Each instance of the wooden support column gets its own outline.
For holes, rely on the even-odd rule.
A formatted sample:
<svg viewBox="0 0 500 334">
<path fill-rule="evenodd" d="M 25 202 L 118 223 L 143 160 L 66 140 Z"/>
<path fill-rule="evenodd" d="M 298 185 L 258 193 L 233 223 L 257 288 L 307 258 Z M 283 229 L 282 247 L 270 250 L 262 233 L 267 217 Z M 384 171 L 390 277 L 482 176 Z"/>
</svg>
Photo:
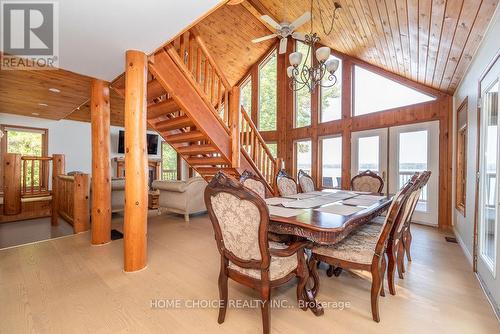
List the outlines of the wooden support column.
<svg viewBox="0 0 500 334">
<path fill-rule="evenodd" d="M 52 211 L 51 222 L 52 226 L 57 226 L 59 222 L 59 210 L 58 206 L 60 201 L 59 196 L 60 191 L 59 188 L 59 184 L 57 176 L 60 175 L 65 174 L 65 156 L 62 154 L 53 154 L 52 165 Z"/>
<path fill-rule="evenodd" d="M 74 188 L 73 193 L 74 197 L 73 202 L 74 207 L 73 210 L 73 225 L 74 233 L 78 233 L 86 231 L 89 229 L 90 222 L 89 207 L 89 174 L 76 174 L 74 177 Z"/>
<path fill-rule="evenodd" d="M 129 272 L 136 271 L 145 267 L 147 263 L 147 204 L 148 197 L 146 137 L 146 118 L 147 114 L 146 95 L 147 73 L 147 57 L 143 52 L 132 50 L 126 51 L 125 92 L 125 210 L 124 235 L 124 271 Z"/>
<path fill-rule="evenodd" d="M 229 121 L 231 133 L 231 156 L 232 168 L 240 168 L 240 113 L 241 109 L 240 98 L 240 89 L 238 86 L 234 86 L 231 91 L 230 97 L 229 112 Z"/>
<path fill-rule="evenodd" d="M 4 187 L 3 192 L 4 192 L 3 213 L 5 215 L 13 215 L 20 214 L 22 209 L 21 208 L 21 154 L 7 153 L 3 157 L 3 183 Z"/>
<path fill-rule="evenodd" d="M 93 79 L 91 85 L 91 96 L 90 100 L 91 110 L 92 146 L 92 233 L 92 237 L 91 244 L 98 245 L 111 242 L 111 194 L 110 171 L 110 105 L 109 86 L 107 82 L 101 80 Z"/>
</svg>

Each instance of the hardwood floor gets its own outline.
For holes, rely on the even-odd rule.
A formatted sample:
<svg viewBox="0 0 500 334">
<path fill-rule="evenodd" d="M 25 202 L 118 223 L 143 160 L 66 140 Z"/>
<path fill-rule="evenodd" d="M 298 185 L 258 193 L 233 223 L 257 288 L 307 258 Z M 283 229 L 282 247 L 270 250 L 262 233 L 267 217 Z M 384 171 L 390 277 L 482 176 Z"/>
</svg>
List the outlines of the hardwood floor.
<svg viewBox="0 0 500 334">
<path fill-rule="evenodd" d="M 148 267 L 140 272 L 123 273 L 123 239 L 103 246 L 90 246 L 90 233 L 82 234 L 0 251 L 0 333 L 253 333 L 261 333 L 261 317 L 259 309 L 228 309 L 225 324 L 217 324 L 218 308 L 151 308 L 152 300 L 180 300 L 181 305 L 192 300 L 218 300 L 217 280 L 219 268 L 219 259 L 211 225 L 205 215 L 194 217 L 187 225 L 180 216 L 163 215 L 149 217 L 149 252 Z M 370 305 L 370 281 L 355 273 L 343 272 L 339 278 L 329 278 L 321 271 L 321 289 L 317 300 L 324 302 L 349 302 L 350 306 L 342 310 L 327 308 L 322 318 L 298 309 L 273 309 L 271 313 L 272 333 L 411 333 L 420 333 L 430 330 L 436 333 L 499 333 L 500 326 L 458 245 L 445 242 L 443 235 L 433 228 L 414 226 L 413 259 L 405 279 L 397 281 L 397 295 L 380 298 L 381 322 L 377 324 L 371 320 Z M 258 297 L 256 293 L 238 284 L 229 282 L 229 299 L 249 300 Z M 295 306 L 295 288 L 291 284 L 271 292 L 273 300 L 287 300 L 287 306 Z M 121 229 L 123 217 L 114 217 L 113 228 Z"/>
</svg>

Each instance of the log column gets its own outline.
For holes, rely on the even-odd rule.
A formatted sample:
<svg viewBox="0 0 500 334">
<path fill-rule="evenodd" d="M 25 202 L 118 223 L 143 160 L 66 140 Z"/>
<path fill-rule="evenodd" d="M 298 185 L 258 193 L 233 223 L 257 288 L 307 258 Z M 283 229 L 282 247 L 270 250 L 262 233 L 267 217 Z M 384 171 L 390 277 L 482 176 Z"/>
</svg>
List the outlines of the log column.
<svg viewBox="0 0 500 334">
<path fill-rule="evenodd" d="M 110 171 L 110 105 L 109 88 L 108 83 L 101 80 L 93 79 L 91 85 L 91 96 L 90 100 L 91 110 L 92 146 L 92 211 L 92 239 L 91 244 L 96 245 L 104 244 L 111 241 L 111 194 Z"/>
<path fill-rule="evenodd" d="M 147 56 L 142 52 L 129 49 L 126 53 L 125 89 L 125 210 L 124 235 L 124 271 L 129 272 L 136 271 L 145 267 L 147 262 L 147 235 L 148 165 L 146 146 L 146 115 L 147 111 L 146 100 L 147 68 Z"/>
<path fill-rule="evenodd" d="M 7 153 L 3 157 L 3 176 L 4 192 L 3 215 L 13 215 L 20 214 L 22 210 L 21 203 L 21 154 Z"/>
<path fill-rule="evenodd" d="M 60 199 L 59 198 L 59 187 L 58 176 L 64 174 L 65 174 L 65 156 L 62 154 L 53 154 L 52 165 L 53 163 L 52 174 L 52 207 L 51 226 L 57 226 L 59 222 L 59 209 L 58 207 Z"/>
</svg>

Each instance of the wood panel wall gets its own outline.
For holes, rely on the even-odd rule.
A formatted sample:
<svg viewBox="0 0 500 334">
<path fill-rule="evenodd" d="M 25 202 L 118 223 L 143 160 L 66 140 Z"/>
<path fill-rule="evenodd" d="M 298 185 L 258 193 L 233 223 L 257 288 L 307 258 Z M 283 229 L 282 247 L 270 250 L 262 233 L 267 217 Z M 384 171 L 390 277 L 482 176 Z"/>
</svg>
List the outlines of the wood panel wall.
<svg viewBox="0 0 500 334">
<path fill-rule="evenodd" d="M 342 60 L 342 119 L 319 124 L 319 95 L 317 90 L 313 95 L 311 110 L 311 126 L 300 128 L 294 128 L 295 109 L 294 94 L 288 87 L 288 79 L 286 75 L 289 54 L 294 51 L 293 43 L 289 43 L 287 54 L 278 55 L 278 99 L 277 106 L 278 110 L 277 131 L 260 132 L 266 142 L 278 142 L 278 157 L 283 158 L 287 172 L 292 175 L 296 175 L 294 159 L 294 141 L 310 139 L 312 143 L 312 176 L 317 185 L 321 185 L 321 154 L 319 138 L 334 135 L 342 135 L 343 140 L 342 177 L 342 187 L 347 190 L 350 186 L 351 172 L 351 132 L 389 127 L 438 120 L 440 124 L 440 137 L 439 148 L 440 152 L 439 179 L 439 227 L 444 230 L 451 228 L 451 179 L 452 159 L 451 126 L 452 96 L 397 75 L 357 59 L 338 52 L 332 53 Z M 353 89 L 353 71 L 355 65 L 359 66 L 422 92 L 437 97 L 434 101 L 353 117 L 352 112 L 354 94 Z M 238 83 L 244 83 L 251 75 L 252 83 L 252 119 L 258 119 L 258 71 L 260 63 L 272 53 L 277 45 L 273 45 L 268 51 L 250 70 Z"/>
</svg>

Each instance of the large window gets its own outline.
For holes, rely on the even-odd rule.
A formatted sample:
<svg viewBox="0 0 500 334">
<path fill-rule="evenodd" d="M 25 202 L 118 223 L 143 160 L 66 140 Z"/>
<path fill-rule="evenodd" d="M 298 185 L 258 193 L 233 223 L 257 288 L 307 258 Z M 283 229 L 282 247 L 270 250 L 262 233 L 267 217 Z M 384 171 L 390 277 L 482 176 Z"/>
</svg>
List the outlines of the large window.
<svg viewBox="0 0 500 334">
<path fill-rule="evenodd" d="M 161 176 L 162 180 L 178 180 L 178 172 L 177 168 L 178 164 L 177 158 L 178 160 L 177 152 L 166 142 L 162 142 L 162 162 L 161 164 L 162 172 Z"/>
<path fill-rule="evenodd" d="M 467 99 L 460 106 L 457 111 L 456 119 L 457 123 L 456 142 L 456 189 L 455 187 L 456 195 L 456 209 L 465 216 L 466 188 L 467 172 L 466 168 L 467 156 Z"/>
<path fill-rule="evenodd" d="M 390 109 L 430 101 L 435 100 L 435 98 L 420 92 L 358 66 L 355 66 L 354 83 L 354 115 L 356 116 Z"/>
<path fill-rule="evenodd" d="M 306 86 L 296 92 L 295 93 L 295 128 L 303 127 L 311 125 L 311 94 Z M 306 56 L 308 53 L 308 46 L 301 42 L 297 41 L 296 46 L 297 51 L 301 52 L 303 55 L 302 61 L 298 68 L 301 70 L 306 61 Z M 311 66 L 311 61 L 312 57 L 310 54 L 307 58 L 308 63 L 307 66 Z"/>
<path fill-rule="evenodd" d="M 312 170 L 312 144 L 311 140 L 302 140 L 295 142 L 295 161 L 296 173 L 302 170 L 311 176 Z"/>
<path fill-rule="evenodd" d="M 277 51 L 274 51 L 269 57 L 261 66 L 259 70 L 259 114 L 258 123 L 259 131 L 272 131 L 276 130 L 277 116 Z"/>
<path fill-rule="evenodd" d="M 326 122 L 341 119 L 342 114 L 341 107 L 341 100 L 342 78 L 342 64 L 341 60 L 333 56 L 330 56 L 330 59 L 335 59 L 339 60 L 339 66 L 335 74 L 337 81 L 333 78 L 330 78 L 327 74 L 323 79 L 322 86 L 332 86 L 330 87 L 322 87 L 320 91 L 320 122 Z"/>
<path fill-rule="evenodd" d="M 251 116 L 252 108 L 252 81 L 251 77 L 245 81 L 241 86 L 241 96 L 240 94 L 241 100 L 241 104 L 249 116 L 250 114 Z"/>
<path fill-rule="evenodd" d="M 333 187 L 341 188 L 342 162 L 342 139 L 341 135 L 336 137 L 324 138 L 320 140 L 321 150 L 321 154 L 322 182 L 322 186 L 326 188 L 335 188 Z"/>
</svg>

